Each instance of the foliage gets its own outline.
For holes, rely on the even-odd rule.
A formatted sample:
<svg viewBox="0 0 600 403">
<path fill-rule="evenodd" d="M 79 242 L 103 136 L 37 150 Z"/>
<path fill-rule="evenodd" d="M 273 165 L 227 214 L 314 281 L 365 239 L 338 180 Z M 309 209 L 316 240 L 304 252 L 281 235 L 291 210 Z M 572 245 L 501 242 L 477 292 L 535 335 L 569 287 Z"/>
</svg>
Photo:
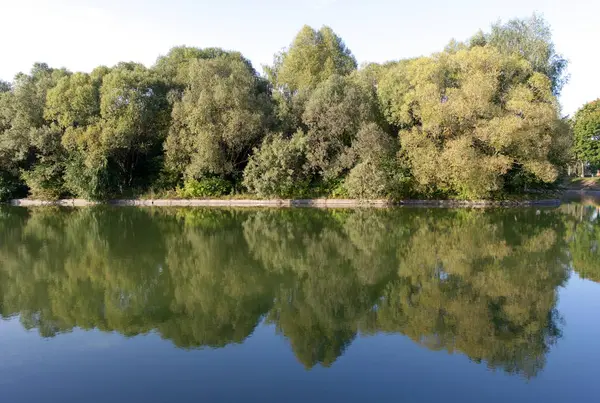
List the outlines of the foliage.
<svg viewBox="0 0 600 403">
<path fill-rule="evenodd" d="M 561 55 L 557 53 L 551 38 L 551 29 L 542 16 L 535 14 L 527 19 L 513 19 L 504 24 L 500 22 L 493 25 L 489 34 L 483 37 L 479 34 L 472 38 L 471 45 L 480 45 L 485 42 L 495 47 L 503 53 L 508 54 L 516 54 L 528 60 L 535 71 L 547 76 L 551 80 L 553 94 L 558 96 L 568 79 L 566 72 L 568 61 Z"/>
<path fill-rule="evenodd" d="M 184 186 L 181 192 L 183 196 L 187 198 L 210 197 L 223 196 L 231 193 L 232 189 L 231 183 L 223 179 L 216 177 L 206 177 L 199 180 L 193 179 L 189 179 L 185 181 Z"/>
<path fill-rule="evenodd" d="M 377 107 L 375 95 L 370 89 L 350 77 L 334 75 L 317 87 L 308 100 L 303 116 L 303 121 L 308 128 L 307 139 L 307 155 L 309 166 L 319 175 L 328 180 L 334 179 L 350 167 L 343 157 L 363 124 L 377 121 Z"/>
<path fill-rule="evenodd" d="M 573 119 L 573 123 L 574 142 L 573 146 L 576 157 L 581 161 L 592 163 L 590 164 L 600 165 L 600 98 L 583 106 L 575 115 Z"/>
<path fill-rule="evenodd" d="M 90 189 L 85 191 L 75 183 L 66 183 L 71 190 L 80 189 L 80 196 L 95 198 L 104 198 L 147 183 L 149 177 L 160 169 L 155 160 L 160 156 L 169 122 L 165 85 L 152 72 L 141 65 L 132 63 L 122 63 L 104 74 L 97 92 L 91 78 L 84 79 L 87 85 L 80 95 L 94 99 L 99 108 L 91 108 L 73 114 L 72 104 L 64 100 L 69 97 L 69 86 L 57 87 L 62 92 L 52 95 L 57 99 L 49 105 L 48 113 L 62 123 L 65 131 L 62 140 L 63 145 L 74 157 L 76 169 L 95 185 Z M 77 181 L 76 175 L 71 174 L 66 177 Z M 146 175 L 138 175 L 140 171 Z M 108 177 L 109 181 L 101 179 Z"/>
<path fill-rule="evenodd" d="M 183 46 L 179 46 L 171 49 L 166 55 L 159 57 L 155 64 L 154 69 L 162 79 L 174 88 L 183 90 L 189 84 L 188 72 L 190 63 L 196 60 L 209 60 L 219 58 L 230 58 L 244 62 L 250 68 L 252 68 L 250 62 L 239 53 L 226 51 L 220 48 L 206 48 L 202 49 L 198 48 Z"/>
<path fill-rule="evenodd" d="M 347 75 L 356 69 L 357 65 L 355 58 L 339 36 L 331 28 L 324 26 L 318 31 L 305 25 L 296 36 L 289 48 L 276 56 L 273 67 L 267 68 L 267 73 L 275 88 L 281 89 L 287 93 L 292 94 L 315 88 L 320 83 L 326 80 L 333 75 Z"/>
<path fill-rule="evenodd" d="M 401 64 L 390 70 L 380 84 L 384 105 L 388 106 L 385 113 L 394 125 L 401 127 L 400 138 L 403 153 L 409 162 L 414 178 L 421 189 L 435 188 L 452 195 L 469 198 L 491 197 L 503 191 L 505 175 L 512 169 L 521 170 L 531 174 L 536 181 L 549 182 L 556 180 L 559 166 L 566 161 L 564 146 L 568 141 L 569 134 L 558 114 L 558 103 L 552 94 L 550 80 L 545 76 L 532 70 L 528 62 L 514 55 L 507 57 L 492 47 L 476 47 L 451 53 L 443 53 Z"/>
<path fill-rule="evenodd" d="M 4 171 L 0 171 L 0 202 L 4 202 L 17 195 L 18 191 L 21 186 L 21 184 L 18 178 L 8 172 Z"/>
<path fill-rule="evenodd" d="M 364 199 L 389 198 L 406 195 L 407 191 L 406 187 L 408 180 L 405 173 L 396 157 L 397 145 L 393 138 L 384 132 L 376 125 L 372 123 L 362 126 L 346 155 L 347 162 L 352 160 L 355 164 L 344 181 L 344 186 L 349 196 L 353 198 Z"/>
<path fill-rule="evenodd" d="M 207 175 L 216 175 L 234 177 L 242 173 L 250 152 L 263 138 L 269 125 L 270 107 L 269 94 L 263 82 L 247 64 L 239 60 L 220 57 L 210 60 L 192 60 L 187 71 L 187 86 L 180 101 L 176 102 L 173 108 L 172 121 L 168 137 L 165 143 L 167 162 L 172 169 L 181 173 L 186 178 L 200 178 Z"/>
<path fill-rule="evenodd" d="M 566 60 L 555 51 L 547 23 L 536 14 L 529 19 L 497 23 L 487 32 L 480 31 L 467 42 L 451 41 L 444 51 L 428 57 L 362 65 L 358 70 L 356 60 L 341 38 L 330 28 L 303 27 L 286 50 L 276 55 L 273 65 L 265 68 L 266 77 L 259 76 L 248 59 L 238 52 L 214 48 L 174 47 L 150 68 L 134 63 L 120 63 L 112 67 L 99 66 L 90 73 L 73 73 L 37 62 L 28 74 L 19 73 L 12 83 L 0 82 L 0 173 L 3 199 L 23 194 L 48 199 L 73 196 L 94 199 L 150 194 L 174 195 L 186 183 L 203 188 L 194 194 L 215 194 L 224 191 L 213 181 L 228 182 L 238 192 L 242 183 L 258 197 L 321 197 L 400 198 L 408 197 L 501 198 L 553 185 L 573 156 L 598 164 L 593 102 L 579 113 L 573 124 L 578 135 L 574 147 L 571 126 L 561 117 L 557 96 L 566 81 Z"/>
<path fill-rule="evenodd" d="M 48 163 L 38 163 L 31 168 L 30 170 L 23 172 L 22 176 L 29 189 L 30 196 L 36 199 L 45 200 L 54 200 L 58 199 L 66 193 L 63 181 L 63 166 L 58 164 Z"/>
<path fill-rule="evenodd" d="M 306 102 L 310 96 L 311 92 L 320 84 L 334 75 L 345 76 L 356 70 L 357 65 L 354 57 L 338 35 L 331 28 L 324 26 L 318 31 L 308 26 L 304 26 L 298 33 L 289 47 L 276 55 L 272 66 L 265 66 L 265 72 L 274 89 L 273 98 L 275 105 L 275 113 L 279 121 L 279 130 L 286 134 L 291 135 L 298 129 L 304 129 L 302 119 Z"/>
<path fill-rule="evenodd" d="M 118 186 L 114 181 L 114 177 L 111 178 L 110 172 L 107 166 L 104 162 L 97 164 L 91 165 L 86 164 L 86 157 L 83 152 L 79 152 L 75 151 L 70 153 L 68 160 L 66 162 L 64 176 L 65 186 L 71 194 L 90 200 L 101 200 L 110 197 L 110 189 L 114 189 Z"/>
<path fill-rule="evenodd" d="M 260 197 L 289 197 L 302 194 L 302 189 L 307 182 L 306 157 L 306 137 L 302 131 L 298 131 L 295 135 L 288 139 L 278 134 L 271 135 L 265 138 L 261 147 L 254 152 L 245 168 L 243 185 L 252 193 L 256 193 Z"/>
<path fill-rule="evenodd" d="M 97 76 L 83 73 L 78 73 L 64 77 L 57 82 L 56 86 L 49 90 L 47 95 L 44 114 L 47 119 L 55 121 L 60 127 L 65 128 L 85 126 L 92 123 L 97 118 L 100 113 L 100 96 L 99 92 L 102 78 Z"/>
<path fill-rule="evenodd" d="M 1 80 L 0 81 L 0 93 L 9 92 L 11 89 L 11 84 L 5 81 Z"/>
<path fill-rule="evenodd" d="M 35 63 L 29 75 L 21 73 L 15 77 L 13 85 L 0 94 L 0 170 L 7 172 L 12 177 L 21 176 L 36 195 L 54 198 L 63 193 L 62 171 L 64 154 L 60 140 L 60 133 L 52 122 L 45 119 L 44 112 L 47 92 L 62 78 L 69 74 L 63 69 L 53 69 L 42 63 Z"/>
<path fill-rule="evenodd" d="M 562 89 L 569 79 L 567 72 L 568 60 L 558 53 L 552 40 L 551 28 L 541 15 L 534 13 L 531 17 L 522 19 L 516 18 L 505 22 L 499 21 L 491 25 L 490 33 L 480 30 L 465 42 L 458 42 L 452 39 L 444 50 L 449 53 L 455 53 L 461 50 L 489 46 L 494 47 L 503 54 L 509 56 L 514 55 L 527 61 L 531 64 L 533 71 L 540 73 L 548 77 L 551 82 L 552 93 L 558 97 Z"/>
</svg>

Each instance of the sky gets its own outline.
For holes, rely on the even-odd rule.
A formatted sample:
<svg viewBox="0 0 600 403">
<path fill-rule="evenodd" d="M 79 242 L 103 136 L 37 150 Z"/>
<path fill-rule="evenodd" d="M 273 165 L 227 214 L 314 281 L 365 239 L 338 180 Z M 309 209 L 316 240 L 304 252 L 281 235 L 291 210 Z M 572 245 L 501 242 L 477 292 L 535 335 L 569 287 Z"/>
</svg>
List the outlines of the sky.
<svg viewBox="0 0 600 403">
<path fill-rule="evenodd" d="M 218 47 L 242 52 L 260 72 L 261 66 L 272 63 L 274 53 L 287 46 L 305 23 L 316 28 L 327 24 L 344 40 L 359 62 L 381 62 L 430 54 L 442 50 L 450 39 L 465 40 L 480 29 L 487 30 L 493 22 L 519 17 L 528 17 L 534 12 L 542 13 L 551 26 L 557 50 L 569 60 L 570 81 L 564 89 L 560 99 L 563 114 L 571 114 L 585 103 L 600 97 L 600 54 L 598 50 L 600 1 L 596 0 L 419 0 L 98 0 L 0 0 L 0 79 L 10 81 L 17 72 L 27 72 L 34 62 L 46 62 L 52 67 L 65 67 L 70 70 L 88 72 L 98 65 L 111 66 L 121 61 L 135 61 L 150 66 L 173 46 Z"/>
</svg>

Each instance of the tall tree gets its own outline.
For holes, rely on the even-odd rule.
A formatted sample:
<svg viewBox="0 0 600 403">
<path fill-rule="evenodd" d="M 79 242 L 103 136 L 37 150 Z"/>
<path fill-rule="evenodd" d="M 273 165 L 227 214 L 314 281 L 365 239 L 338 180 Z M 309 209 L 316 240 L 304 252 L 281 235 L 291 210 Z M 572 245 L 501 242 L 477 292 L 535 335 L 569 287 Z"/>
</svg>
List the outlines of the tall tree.
<svg viewBox="0 0 600 403">
<path fill-rule="evenodd" d="M 391 70 L 378 87 L 385 96 L 386 114 L 393 124 L 403 128 L 400 134 L 403 155 L 408 159 L 415 179 L 422 188 L 470 198 L 489 197 L 509 188 L 516 177 L 526 176 L 532 182 L 552 182 L 557 178 L 558 170 L 566 156 L 569 133 L 559 116 L 557 102 L 551 91 L 552 83 L 546 76 L 533 70 L 530 63 L 517 55 L 506 55 L 491 47 L 477 47 L 452 53 L 443 53 L 402 64 Z"/>
<path fill-rule="evenodd" d="M 587 162 L 596 165 L 600 165 L 600 99 L 588 103 L 577 111 L 573 119 L 573 125 L 574 139 L 573 150 L 576 157 L 579 161 L 583 163 Z"/>
<path fill-rule="evenodd" d="M 14 195 L 20 186 L 18 167 L 13 158 L 14 155 L 12 151 L 13 147 L 11 146 L 12 140 L 6 133 L 11 127 L 14 114 L 14 95 L 10 90 L 8 83 L 2 82 L 0 84 L 2 88 L 0 92 L 0 140 L 2 145 L 0 147 L 0 201 L 5 201 Z"/>
<path fill-rule="evenodd" d="M 0 138 L 0 162 L 3 171 L 10 173 L 13 178 L 19 175 L 25 180 L 33 196 L 45 198 L 55 198 L 64 193 L 62 182 L 62 174 L 64 167 L 64 153 L 60 141 L 61 134 L 56 125 L 44 118 L 44 110 L 47 92 L 63 77 L 69 74 L 65 69 L 53 69 L 44 63 L 36 63 L 29 74 L 19 73 L 15 78 L 11 92 L 4 92 L 0 101 Z"/>
<path fill-rule="evenodd" d="M 550 27 L 541 15 L 534 14 L 528 19 L 512 19 L 505 23 L 499 22 L 492 25 L 490 34 L 484 35 L 478 33 L 470 41 L 471 46 L 480 46 L 487 43 L 495 47 L 505 54 L 517 54 L 530 62 L 534 71 L 539 72 L 551 79 L 553 95 L 559 95 L 568 78 L 566 71 L 568 61 L 556 51 L 552 38 Z"/>
<path fill-rule="evenodd" d="M 344 181 L 344 187 L 350 197 L 361 199 L 391 198 L 406 195 L 408 180 L 405 170 L 396 158 L 396 154 L 399 145 L 396 139 L 390 136 L 374 123 L 362 125 L 345 157 L 348 166 L 353 166 Z"/>
<path fill-rule="evenodd" d="M 304 103 L 313 89 L 333 75 L 347 75 L 356 70 L 357 64 L 355 58 L 339 36 L 331 28 L 324 26 L 318 31 L 308 26 L 304 26 L 298 33 L 289 47 L 276 55 L 273 65 L 265 68 L 266 73 L 275 90 L 274 97 L 277 107 L 277 114 L 281 122 L 281 129 L 289 134 L 295 132 L 301 124 L 301 117 L 304 110 Z"/>
<path fill-rule="evenodd" d="M 44 114 L 47 119 L 55 122 L 64 130 L 89 125 L 99 118 L 100 112 L 100 88 L 102 77 L 101 70 L 95 70 L 93 74 L 79 73 L 64 77 L 58 81 L 55 87 L 48 91 Z"/>
<path fill-rule="evenodd" d="M 186 86 L 181 99 L 175 102 L 172 114 L 172 122 L 166 143 L 167 161 L 170 167 L 183 175 L 187 179 L 197 179 L 208 176 L 215 175 L 233 179 L 240 175 L 247 162 L 248 156 L 252 149 L 260 143 L 270 124 L 271 108 L 270 93 L 267 85 L 244 60 L 224 56 L 209 60 L 191 60 L 187 68 Z"/>
<path fill-rule="evenodd" d="M 247 64 L 250 69 L 252 64 L 238 52 L 227 51 L 220 48 L 200 48 L 184 46 L 178 46 L 172 48 L 167 54 L 158 58 L 153 68 L 163 80 L 172 86 L 179 87 L 182 91 L 188 83 L 189 62 L 196 60 L 209 60 L 221 57 L 227 57 L 240 60 Z"/>
<path fill-rule="evenodd" d="M 83 111 L 76 108 L 68 102 L 63 102 L 69 95 L 69 87 L 65 86 L 61 95 L 63 101 L 53 100 L 49 106 L 49 113 L 65 124 L 71 124 L 71 129 L 64 132 L 63 143 L 71 155 L 66 175 L 70 189 L 77 195 L 93 198 L 104 198 L 116 193 L 121 194 L 126 190 L 148 186 L 149 179 L 160 170 L 162 148 L 169 122 L 169 105 L 167 101 L 167 87 L 152 71 L 139 64 L 131 63 L 121 63 L 111 70 L 98 73 L 102 78 L 99 92 L 95 90 L 94 77 L 77 79 L 86 82 L 79 88 L 83 97 L 91 101 Z"/>
<path fill-rule="evenodd" d="M 356 69 L 357 65 L 355 58 L 339 36 L 331 28 L 324 26 L 318 31 L 308 26 L 304 26 L 297 35 L 288 49 L 277 55 L 273 66 L 266 70 L 275 86 L 291 93 L 313 88 L 334 74 L 346 75 Z"/>
<path fill-rule="evenodd" d="M 357 80 L 356 76 L 348 77 L 334 75 L 317 86 L 307 101 L 302 119 L 308 130 L 307 135 L 308 139 L 308 162 L 318 175 L 326 179 L 333 179 L 351 167 L 343 158 L 347 150 L 351 145 L 361 127 L 368 123 L 377 123 L 379 118 L 376 96 L 365 83 Z"/>
<path fill-rule="evenodd" d="M 266 137 L 260 147 L 254 150 L 244 171 L 243 185 L 251 192 L 261 197 L 296 197 L 301 196 L 308 186 L 310 178 L 306 164 L 307 144 L 304 132 L 299 131 L 289 138 L 285 138 L 282 134 L 271 134 Z"/>
</svg>

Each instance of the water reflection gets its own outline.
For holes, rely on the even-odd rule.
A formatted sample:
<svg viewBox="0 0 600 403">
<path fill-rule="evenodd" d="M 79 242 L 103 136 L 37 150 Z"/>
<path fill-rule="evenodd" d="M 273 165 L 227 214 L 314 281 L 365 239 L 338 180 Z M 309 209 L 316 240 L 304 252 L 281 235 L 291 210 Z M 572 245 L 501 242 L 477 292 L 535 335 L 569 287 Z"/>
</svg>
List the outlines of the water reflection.
<svg viewBox="0 0 600 403">
<path fill-rule="evenodd" d="M 574 268 L 582 278 L 588 279 L 596 282 L 600 282 L 600 205 L 599 200 L 588 199 L 577 204 L 573 203 L 562 206 L 561 210 L 565 212 L 570 218 L 568 221 L 567 238 Z"/>
<path fill-rule="evenodd" d="M 463 353 L 475 362 L 532 378 L 544 367 L 546 354 L 561 335 L 561 320 L 556 308 L 558 287 L 567 281 L 572 263 L 583 277 L 600 280 L 599 260 L 600 220 L 594 206 L 568 205 L 558 209 L 480 210 L 408 209 L 386 210 L 325 210 L 303 209 L 259 210 L 95 208 L 77 209 L 39 208 L 33 209 L 5 208 L 0 211 L 0 312 L 3 317 L 19 315 L 23 326 L 47 338 L 77 328 L 116 331 L 128 337 L 154 331 L 180 348 L 219 347 L 244 341 L 264 318 L 286 338 L 298 359 L 307 368 L 332 365 L 357 336 L 386 332 L 405 335 L 429 349 Z"/>
</svg>

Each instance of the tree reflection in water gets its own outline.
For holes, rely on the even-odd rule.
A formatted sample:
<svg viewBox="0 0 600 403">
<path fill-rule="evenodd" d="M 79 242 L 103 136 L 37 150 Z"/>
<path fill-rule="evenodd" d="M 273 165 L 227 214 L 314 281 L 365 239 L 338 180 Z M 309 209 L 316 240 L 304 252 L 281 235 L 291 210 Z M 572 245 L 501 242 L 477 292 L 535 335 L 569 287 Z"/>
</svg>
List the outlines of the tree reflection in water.
<svg viewBox="0 0 600 403">
<path fill-rule="evenodd" d="M 36 328 L 44 338 L 76 328 L 97 329 L 133 336 L 153 331 L 182 348 L 217 347 L 243 342 L 263 320 L 274 325 L 306 368 L 332 365 L 359 334 L 368 335 L 384 332 L 405 335 L 427 348 L 461 353 L 488 366 L 532 378 L 544 367 L 546 354 L 561 335 L 561 321 L 556 308 L 558 287 L 567 281 L 572 264 L 585 277 L 598 280 L 600 225 L 598 215 L 583 207 L 585 215 L 570 205 L 557 209 L 448 210 L 444 209 L 330 210 L 302 209 L 151 209 L 98 207 L 77 209 L 43 208 L 3 208 L 0 212 L 0 313 L 5 317 L 17 315 L 26 329 Z"/>
</svg>

